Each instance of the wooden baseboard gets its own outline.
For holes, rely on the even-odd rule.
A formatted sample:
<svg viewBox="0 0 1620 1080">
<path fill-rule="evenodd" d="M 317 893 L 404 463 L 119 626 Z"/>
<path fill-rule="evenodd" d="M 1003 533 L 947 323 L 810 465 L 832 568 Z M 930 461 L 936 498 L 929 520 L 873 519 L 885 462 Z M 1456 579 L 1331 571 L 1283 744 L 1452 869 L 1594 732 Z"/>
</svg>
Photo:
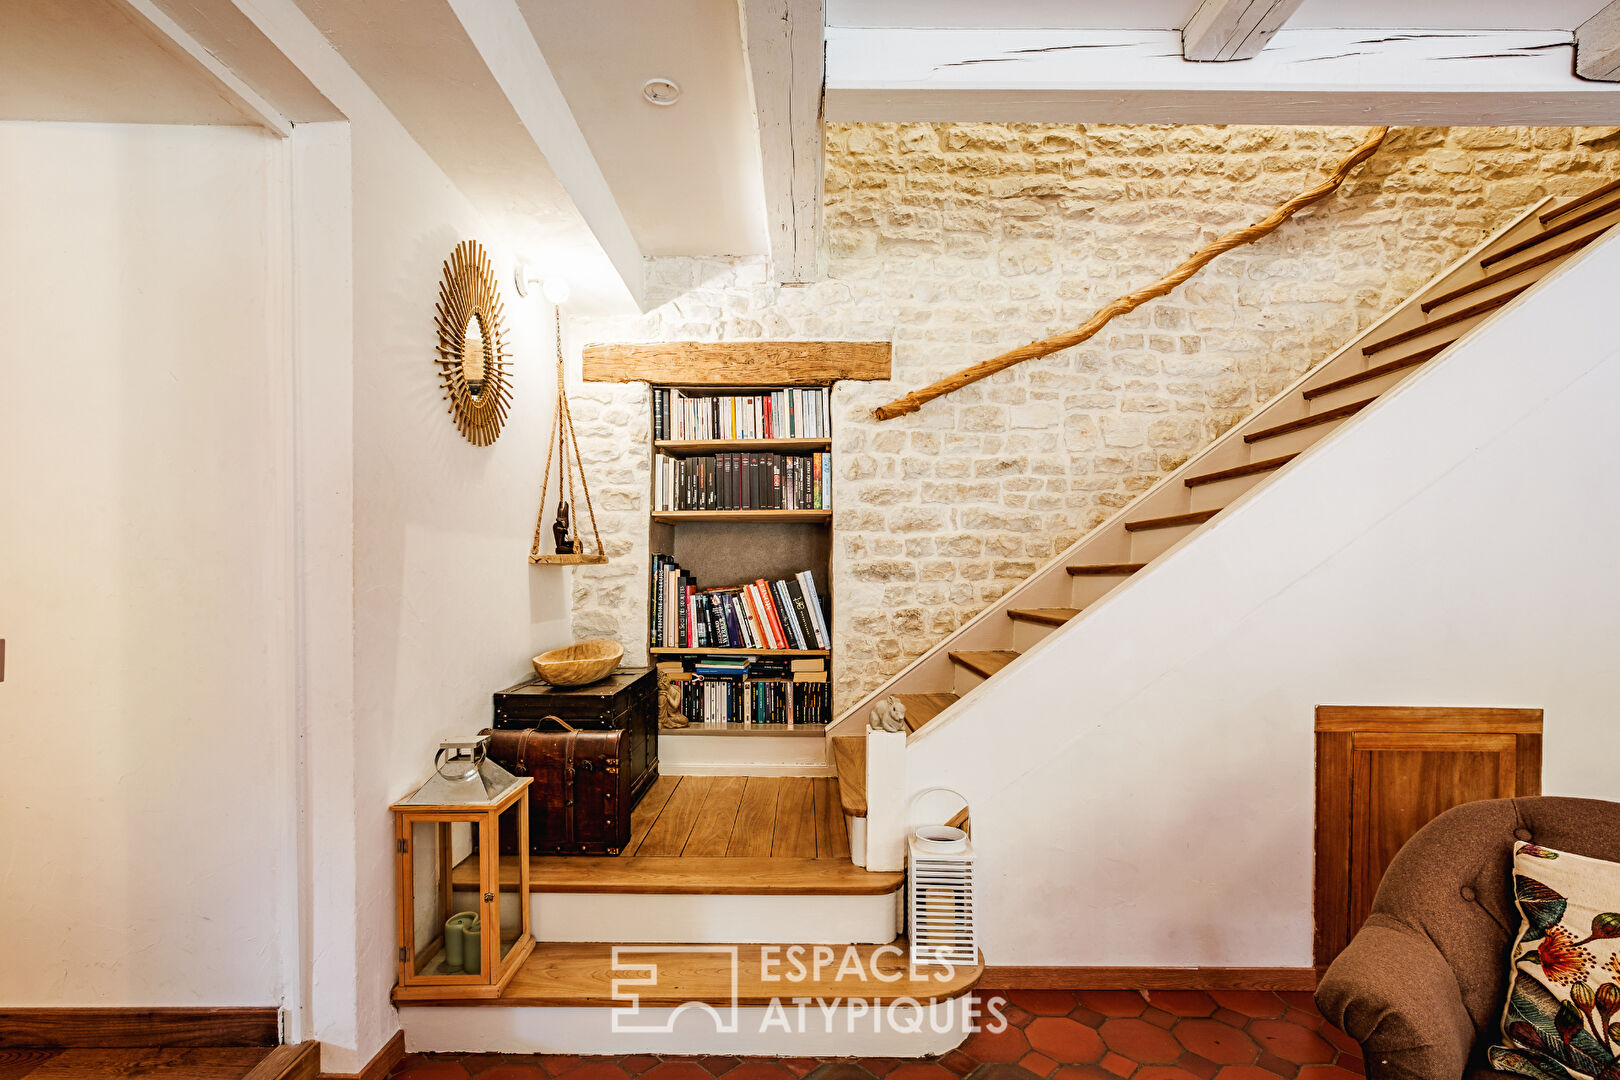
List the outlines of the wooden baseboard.
<svg viewBox="0 0 1620 1080">
<path fill-rule="evenodd" d="M 179 1007 L 74 1007 L 65 1008 L 0 1008 L 0 1048 L 230 1047 L 275 1046 L 279 1043 L 279 1010 L 275 1007 L 227 1007 L 205 1008 Z"/>
<path fill-rule="evenodd" d="M 383 1080 L 389 1072 L 405 1055 L 405 1042 L 403 1030 L 397 1031 L 393 1036 L 357 1074 L 345 1074 L 321 1073 L 318 1080 Z"/>
<path fill-rule="evenodd" d="M 1257 990 L 1314 991 L 1318 982 L 1314 968 L 1156 967 L 1088 967 L 992 966 L 985 967 L 979 986 L 986 989 L 1161 990 Z"/>
<path fill-rule="evenodd" d="M 284 1044 L 275 1048 L 242 1079 L 244 1080 L 316 1080 L 319 1071 L 320 1055 L 320 1046 L 317 1041 L 311 1040 L 296 1044 Z"/>
</svg>

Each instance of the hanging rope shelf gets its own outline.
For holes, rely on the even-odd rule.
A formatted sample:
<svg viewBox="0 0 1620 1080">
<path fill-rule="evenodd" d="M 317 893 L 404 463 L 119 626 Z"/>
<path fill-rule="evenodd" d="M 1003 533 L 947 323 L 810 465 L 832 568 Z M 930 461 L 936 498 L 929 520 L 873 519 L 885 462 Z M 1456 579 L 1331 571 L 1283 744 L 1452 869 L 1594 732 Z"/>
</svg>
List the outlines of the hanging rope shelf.
<svg viewBox="0 0 1620 1080">
<path fill-rule="evenodd" d="M 543 477 L 539 508 L 529 562 L 538 565 L 602 565 L 608 561 L 601 541 L 566 393 L 559 307 L 556 311 L 557 403 L 554 421 L 554 438 L 549 444 Z M 554 454 L 559 462 L 559 485 L 557 511 L 552 526 L 554 552 L 541 554 L 542 539 L 546 524 L 547 499 L 552 461 Z M 571 508 L 578 506 L 574 483 L 576 475 L 583 494 L 593 534 L 595 552 L 587 552 L 584 544 L 572 527 Z M 568 463 L 571 450 L 573 463 Z"/>
</svg>

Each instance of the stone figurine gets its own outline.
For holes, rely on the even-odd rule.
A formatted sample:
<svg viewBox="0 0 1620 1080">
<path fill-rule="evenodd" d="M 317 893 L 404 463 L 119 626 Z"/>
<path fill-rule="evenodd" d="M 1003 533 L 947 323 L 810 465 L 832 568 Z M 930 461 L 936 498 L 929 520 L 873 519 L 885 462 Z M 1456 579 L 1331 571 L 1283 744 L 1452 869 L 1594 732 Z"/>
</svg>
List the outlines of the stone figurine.
<svg viewBox="0 0 1620 1080">
<path fill-rule="evenodd" d="M 891 695 L 874 707 L 870 715 L 870 728 L 877 731 L 903 733 L 908 729 L 905 721 L 906 707 Z"/>
<path fill-rule="evenodd" d="M 667 662 L 657 665 L 659 727 L 665 729 L 689 726 L 690 721 L 681 708 L 683 680 L 674 677 L 681 672 L 680 664 Z"/>
</svg>

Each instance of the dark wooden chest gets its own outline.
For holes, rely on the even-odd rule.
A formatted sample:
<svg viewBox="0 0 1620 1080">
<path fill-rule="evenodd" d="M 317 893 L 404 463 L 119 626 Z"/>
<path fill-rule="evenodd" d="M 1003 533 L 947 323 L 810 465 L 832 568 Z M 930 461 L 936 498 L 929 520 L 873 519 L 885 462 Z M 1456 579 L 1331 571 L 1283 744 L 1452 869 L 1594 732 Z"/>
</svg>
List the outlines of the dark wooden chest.
<svg viewBox="0 0 1620 1080">
<path fill-rule="evenodd" d="M 628 772 L 623 766 L 629 733 L 625 730 L 586 730 L 564 721 L 545 719 L 537 727 L 493 732 L 487 749 L 491 758 L 517 775 L 533 778 L 529 789 L 530 855 L 618 855 L 627 846 L 631 832 L 631 801 Z M 517 836 L 501 836 L 501 855 L 517 854 Z"/>
<path fill-rule="evenodd" d="M 581 687 L 556 687 L 535 677 L 494 694 L 494 727 L 498 730 L 522 730 L 536 727 L 544 717 L 555 716 L 584 731 L 625 731 L 622 766 L 628 773 L 632 806 L 640 800 L 658 776 L 658 744 L 656 676 L 652 668 L 621 668 L 602 681 Z"/>
</svg>

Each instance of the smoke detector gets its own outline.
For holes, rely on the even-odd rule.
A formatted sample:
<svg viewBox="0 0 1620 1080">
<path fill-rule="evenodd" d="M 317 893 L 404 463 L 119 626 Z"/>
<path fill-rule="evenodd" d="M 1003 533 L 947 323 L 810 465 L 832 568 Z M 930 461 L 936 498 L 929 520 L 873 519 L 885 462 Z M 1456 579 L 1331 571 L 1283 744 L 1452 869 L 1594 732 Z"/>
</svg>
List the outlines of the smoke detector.
<svg viewBox="0 0 1620 1080">
<path fill-rule="evenodd" d="M 675 104 L 682 94 L 680 87 L 670 78 L 656 77 L 648 80 L 643 84 L 641 92 L 646 101 L 656 106 L 666 107 Z"/>
</svg>

